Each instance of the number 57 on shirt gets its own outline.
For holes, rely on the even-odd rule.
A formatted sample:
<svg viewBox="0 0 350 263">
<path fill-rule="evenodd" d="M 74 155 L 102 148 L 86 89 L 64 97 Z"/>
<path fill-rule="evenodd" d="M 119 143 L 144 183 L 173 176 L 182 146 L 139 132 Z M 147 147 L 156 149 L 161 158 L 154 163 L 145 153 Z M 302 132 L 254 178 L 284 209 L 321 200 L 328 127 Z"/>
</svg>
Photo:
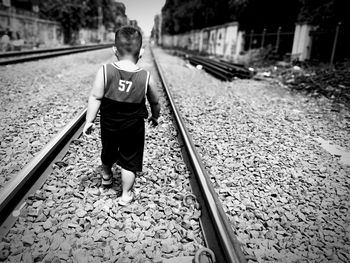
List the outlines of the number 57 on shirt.
<svg viewBox="0 0 350 263">
<path fill-rule="evenodd" d="M 129 92 L 132 85 L 132 82 L 130 81 L 123 80 L 119 80 L 119 85 L 118 89 L 121 91 L 124 91 Z M 126 91 L 125 89 L 126 87 Z"/>
</svg>

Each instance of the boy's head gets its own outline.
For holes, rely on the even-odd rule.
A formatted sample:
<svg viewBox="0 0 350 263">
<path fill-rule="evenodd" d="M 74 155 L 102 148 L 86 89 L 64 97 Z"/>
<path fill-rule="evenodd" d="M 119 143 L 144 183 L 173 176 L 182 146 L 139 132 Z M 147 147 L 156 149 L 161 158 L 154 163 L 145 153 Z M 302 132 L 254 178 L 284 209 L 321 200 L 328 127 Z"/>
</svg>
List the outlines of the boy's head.
<svg viewBox="0 0 350 263">
<path fill-rule="evenodd" d="M 115 36 L 115 46 L 117 50 L 118 55 L 122 57 L 127 56 L 131 56 L 137 61 L 139 57 L 142 44 L 142 37 L 141 33 L 137 28 L 130 26 L 123 26 L 116 31 Z"/>
</svg>

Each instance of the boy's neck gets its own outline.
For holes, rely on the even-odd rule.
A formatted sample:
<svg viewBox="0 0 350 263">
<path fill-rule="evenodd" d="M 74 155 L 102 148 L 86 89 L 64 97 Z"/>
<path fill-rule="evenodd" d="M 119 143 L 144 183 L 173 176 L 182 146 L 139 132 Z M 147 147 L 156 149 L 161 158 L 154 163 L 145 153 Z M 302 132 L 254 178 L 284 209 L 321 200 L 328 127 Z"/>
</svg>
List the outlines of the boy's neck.
<svg viewBox="0 0 350 263">
<path fill-rule="evenodd" d="M 137 70 L 138 68 L 138 67 L 133 60 L 127 59 L 119 59 L 116 63 L 118 66 L 119 67 L 122 69 L 129 71 Z"/>
<path fill-rule="evenodd" d="M 136 64 L 137 62 L 133 56 L 125 56 L 121 57 L 118 57 L 118 60 L 121 61 L 128 61 L 134 63 L 132 64 Z"/>
</svg>

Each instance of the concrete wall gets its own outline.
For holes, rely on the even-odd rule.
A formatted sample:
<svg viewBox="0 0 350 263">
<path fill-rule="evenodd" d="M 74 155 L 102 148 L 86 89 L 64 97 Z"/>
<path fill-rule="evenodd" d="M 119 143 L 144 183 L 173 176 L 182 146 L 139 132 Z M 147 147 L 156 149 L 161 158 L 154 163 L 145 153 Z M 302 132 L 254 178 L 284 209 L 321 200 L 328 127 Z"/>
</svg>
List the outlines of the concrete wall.
<svg viewBox="0 0 350 263">
<path fill-rule="evenodd" d="M 309 59 L 310 59 L 311 53 L 312 42 L 312 38 L 310 35 L 310 31 L 312 31 L 313 27 L 309 25 L 305 24 L 297 24 L 295 28 L 295 29 L 292 52 L 291 56 L 293 60 L 297 60 L 302 61 Z"/>
<path fill-rule="evenodd" d="M 2 31 L 7 29 L 11 31 L 16 39 L 18 34 L 24 41 L 25 45 L 32 46 L 39 46 L 52 47 L 57 46 L 63 44 L 63 32 L 61 27 L 59 23 L 52 21 L 40 19 L 36 17 L 18 14 L 11 12 L 6 12 L 0 9 L 0 23 Z"/>
<path fill-rule="evenodd" d="M 176 47 L 190 50 L 194 50 L 208 54 L 219 56 L 231 60 L 236 60 L 244 50 L 244 32 L 239 30 L 238 23 L 235 22 L 222 25 L 189 32 L 188 33 L 170 36 L 171 35 L 163 35 L 162 38 L 163 46 L 171 48 Z M 312 26 L 304 24 L 297 24 L 295 28 L 294 38 L 291 58 L 294 60 L 298 60 L 303 61 L 309 59 L 311 55 L 312 39 L 309 32 L 313 30 Z"/>
<path fill-rule="evenodd" d="M 110 41 L 108 42 L 113 42 L 114 40 L 114 32 L 107 32 L 104 26 L 101 26 L 97 29 L 85 29 L 87 28 L 81 29 L 79 30 L 78 39 L 81 45 L 82 44 L 91 43 L 103 42 Z"/>
<path fill-rule="evenodd" d="M 238 45 L 237 42 L 239 40 L 238 23 L 235 22 L 213 27 L 205 28 L 201 30 L 197 30 L 182 34 L 172 36 L 168 35 L 162 35 L 162 43 L 164 47 L 174 47 L 186 49 L 191 50 L 196 50 L 205 53 L 209 54 L 216 55 L 229 59 L 234 59 L 236 55 L 241 52 L 236 48 L 241 48 L 241 44 Z"/>
</svg>

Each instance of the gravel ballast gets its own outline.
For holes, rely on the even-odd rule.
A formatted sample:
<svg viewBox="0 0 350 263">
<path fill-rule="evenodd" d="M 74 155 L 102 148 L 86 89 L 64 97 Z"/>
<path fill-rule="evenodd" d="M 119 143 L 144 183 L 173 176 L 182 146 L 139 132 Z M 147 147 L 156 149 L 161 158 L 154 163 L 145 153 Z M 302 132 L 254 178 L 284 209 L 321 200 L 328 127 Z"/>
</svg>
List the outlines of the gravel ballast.
<svg viewBox="0 0 350 263">
<path fill-rule="evenodd" d="M 0 103 L 0 192 L 5 183 L 9 180 L 31 160 L 58 132 L 86 106 L 87 96 L 97 71 L 101 64 L 110 60 L 113 55 L 111 48 L 93 51 L 30 62 L 0 67 L 1 96 Z"/>
<path fill-rule="evenodd" d="M 324 98 L 313 98 L 292 92 L 271 81 L 239 80 L 231 82 L 222 82 L 203 72 L 188 66 L 184 60 L 167 54 L 159 48 L 155 52 L 163 68 L 176 102 L 210 175 L 211 179 L 249 262 L 350 262 L 350 193 L 349 189 L 350 169 L 350 112 L 339 105 L 336 112 L 330 101 Z"/>
<path fill-rule="evenodd" d="M 173 125 L 172 118 L 149 52 L 147 50 L 140 65 L 150 71 L 158 85 L 162 108 L 159 127 L 153 128 L 146 126 L 146 140 L 143 172 L 137 176 L 135 186 L 138 193 L 135 201 L 127 207 L 122 207 L 116 202 L 121 193 L 120 169 L 116 165 L 113 169 L 114 177 L 114 185 L 112 189 L 104 190 L 100 188 L 100 153 L 101 149 L 99 121 L 95 121 L 96 127 L 90 137 L 82 137 L 72 142 L 68 153 L 62 161 L 55 163 L 53 171 L 41 189 L 27 200 L 15 225 L 0 245 L 0 249 L 6 262 L 94 262 L 161 262 L 161 259 L 186 256 L 193 256 L 196 251 L 203 246 L 202 234 L 199 223 L 200 211 L 195 203 L 184 204 L 184 199 L 191 194 L 189 174 L 181 155 L 181 149 L 176 137 L 177 133 Z"/>
</svg>

